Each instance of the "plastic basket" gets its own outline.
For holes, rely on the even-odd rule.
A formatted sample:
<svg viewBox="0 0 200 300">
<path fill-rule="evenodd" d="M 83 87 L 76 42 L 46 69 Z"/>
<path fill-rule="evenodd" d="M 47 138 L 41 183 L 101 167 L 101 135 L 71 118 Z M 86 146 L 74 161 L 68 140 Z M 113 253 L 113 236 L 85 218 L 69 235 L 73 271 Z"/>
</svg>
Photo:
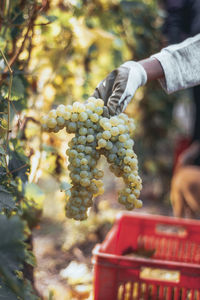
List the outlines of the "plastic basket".
<svg viewBox="0 0 200 300">
<path fill-rule="evenodd" d="M 144 215 L 129 213 L 124 213 L 119 215 L 113 227 L 102 244 L 98 244 L 93 250 L 94 276 L 94 299 L 97 300 L 145 300 L 149 299 L 184 300 L 200 300 L 200 221 L 193 220 L 151 215 Z M 124 251 L 131 248 L 135 250 L 140 249 L 144 249 L 148 252 L 154 253 L 151 258 L 145 258 L 138 256 L 126 256 L 122 255 Z M 164 274 L 164 278 L 160 275 L 156 278 L 155 274 Z"/>
</svg>

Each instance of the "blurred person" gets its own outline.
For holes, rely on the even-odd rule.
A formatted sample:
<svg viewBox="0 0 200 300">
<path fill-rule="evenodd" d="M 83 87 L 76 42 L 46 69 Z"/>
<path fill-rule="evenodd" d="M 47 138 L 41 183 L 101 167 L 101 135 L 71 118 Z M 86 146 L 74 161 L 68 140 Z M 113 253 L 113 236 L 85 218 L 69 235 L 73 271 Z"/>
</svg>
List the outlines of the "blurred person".
<svg viewBox="0 0 200 300">
<path fill-rule="evenodd" d="M 199 85 L 200 83 L 200 34 L 198 34 L 193 37 L 187 39 L 180 43 L 172 45 L 162 49 L 159 53 L 153 55 L 149 58 L 137 62 L 135 61 L 128 61 L 124 63 L 118 68 L 114 70 L 104 79 L 99 83 L 95 90 L 93 95 L 94 97 L 104 99 L 105 107 L 104 116 L 115 115 L 124 111 L 126 107 L 133 97 L 138 88 L 144 85 L 149 81 L 158 79 L 163 89 L 169 94 L 180 90 Z M 177 172 L 172 183 L 172 191 L 174 186 L 179 187 L 188 186 L 188 191 L 183 198 L 182 193 L 186 191 L 177 187 L 177 194 L 179 194 L 179 197 L 172 195 L 172 203 L 175 216 L 183 216 L 189 209 L 191 214 L 198 210 L 199 210 L 200 196 L 200 191 L 199 187 L 200 183 L 200 167 L 193 167 L 187 175 L 184 173 L 182 177 L 178 177 L 180 169 Z M 197 149 L 194 147 L 190 154 L 197 153 Z M 196 180 L 192 182 L 190 179 L 186 185 L 187 178 Z M 182 161 L 187 160 L 182 153 Z M 187 196 L 189 200 L 185 199 L 187 193 Z"/>
<path fill-rule="evenodd" d="M 188 37 L 194 36 L 200 32 L 200 0 L 166 0 L 164 1 L 166 12 L 167 10 L 167 15 L 165 23 L 163 27 L 163 32 L 168 39 L 168 43 L 171 44 L 179 43 Z M 195 86 L 191 89 L 192 91 L 192 97 L 194 104 L 195 112 L 193 133 L 191 138 L 191 142 L 200 141 L 200 86 Z M 200 165 L 200 161 L 195 162 Z"/>
<path fill-rule="evenodd" d="M 194 217 L 196 212 L 199 211 L 198 202 L 200 202 L 200 176 L 197 176 L 200 164 L 200 151 L 199 147 L 200 139 L 200 86 L 194 86 L 191 90 L 194 109 L 194 118 L 193 131 L 189 138 L 187 147 L 180 155 L 175 166 L 172 178 L 170 196 L 173 208 L 174 215 L 179 217 L 186 216 Z M 200 0 L 165 0 L 164 2 L 167 15 L 163 28 L 163 33 L 167 37 L 169 45 L 181 42 L 187 37 L 193 36 L 200 33 Z"/>
</svg>

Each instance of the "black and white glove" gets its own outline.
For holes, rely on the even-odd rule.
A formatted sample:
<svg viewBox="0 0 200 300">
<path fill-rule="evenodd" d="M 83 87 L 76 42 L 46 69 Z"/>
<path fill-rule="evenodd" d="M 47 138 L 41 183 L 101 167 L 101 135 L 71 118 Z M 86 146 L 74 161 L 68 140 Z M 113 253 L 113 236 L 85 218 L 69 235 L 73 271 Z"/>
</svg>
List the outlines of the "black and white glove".
<svg viewBox="0 0 200 300">
<path fill-rule="evenodd" d="M 96 98 L 100 98 L 104 101 L 105 105 L 108 109 L 109 115 L 116 115 L 124 111 L 129 102 L 130 102 L 136 91 L 139 87 L 145 85 L 147 79 L 147 75 L 145 70 L 141 64 L 134 61 L 128 61 L 123 63 L 120 67 L 114 70 L 103 80 L 99 83 L 94 92 L 92 96 Z"/>
</svg>

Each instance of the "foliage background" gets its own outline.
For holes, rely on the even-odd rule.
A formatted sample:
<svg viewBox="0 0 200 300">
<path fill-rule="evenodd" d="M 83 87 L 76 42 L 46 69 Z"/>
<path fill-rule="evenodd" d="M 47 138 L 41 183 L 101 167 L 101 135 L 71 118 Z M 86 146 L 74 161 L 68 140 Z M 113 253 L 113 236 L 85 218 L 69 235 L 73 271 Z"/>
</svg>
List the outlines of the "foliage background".
<svg viewBox="0 0 200 300">
<path fill-rule="evenodd" d="M 120 182 L 111 176 L 103 159 L 101 165 L 105 172 L 105 182 L 106 192 L 104 196 L 97 199 L 88 221 L 80 223 L 65 219 L 64 210 L 64 196 L 59 187 L 62 182 L 68 180 L 68 175 L 65 152 L 72 136 L 65 133 L 53 134 L 42 133 L 40 125 L 40 117 L 58 104 L 70 104 L 74 101 L 84 102 L 92 93 L 97 84 L 101 80 L 112 70 L 127 60 L 138 60 L 143 59 L 158 51 L 165 45 L 161 30 L 164 12 L 155 0 L 128 1 L 116 0 L 19 0 L 11 1 L 7 0 L 0 3 L 0 24 L 0 47 L 1 51 L 0 64 L 1 77 L 0 82 L 0 131 L 1 135 L 0 154 L 0 202 L 1 216 L 0 237 L 8 223 L 12 227 L 9 231 L 11 242 L 19 244 L 22 253 L 10 270 L 5 266 L 5 270 L 0 268 L 0 273 L 4 279 L 0 282 L 1 290 L 9 300 L 19 297 L 23 299 L 36 299 L 37 290 L 34 291 L 33 269 L 34 263 L 31 259 L 32 237 L 34 237 L 34 251 L 40 263 L 35 275 L 37 288 L 42 296 L 47 298 L 50 290 L 54 290 L 55 299 L 59 299 L 59 292 L 56 292 L 55 284 L 50 284 L 51 280 L 44 281 L 44 271 L 41 266 L 42 259 L 50 254 L 52 269 L 47 270 L 47 279 L 51 272 L 57 274 L 74 260 L 90 265 L 91 251 L 95 243 L 102 240 L 113 222 L 116 213 L 121 208 L 116 202 L 116 186 L 120 187 Z M 142 195 L 145 209 L 154 201 L 154 205 L 168 207 L 170 178 L 172 172 L 174 144 L 181 130 L 173 119 L 172 114 L 178 95 L 168 97 L 161 89 L 159 83 L 155 82 L 139 89 L 132 102 L 127 109 L 127 113 L 136 120 L 135 149 L 140 161 L 140 171 L 144 184 Z M 77 299 L 85 294 L 76 291 L 77 281 L 66 280 L 64 274 L 66 299 Z M 9 254 L 10 244 L 8 241 L 6 252 L 9 260 L 16 260 L 15 253 Z M 32 265 L 31 277 L 23 268 L 27 263 Z M 87 281 L 90 283 L 85 295 L 89 295 L 91 288 L 91 278 Z M 13 75 L 9 70 L 8 65 L 13 69 Z M 58 261 L 57 255 L 61 255 L 62 259 Z M 12 77 L 12 90 L 9 95 Z M 54 294 L 49 294 L 51 300 Z M 40 222 L 41 229 L 37 226 Z"/>
</svg>

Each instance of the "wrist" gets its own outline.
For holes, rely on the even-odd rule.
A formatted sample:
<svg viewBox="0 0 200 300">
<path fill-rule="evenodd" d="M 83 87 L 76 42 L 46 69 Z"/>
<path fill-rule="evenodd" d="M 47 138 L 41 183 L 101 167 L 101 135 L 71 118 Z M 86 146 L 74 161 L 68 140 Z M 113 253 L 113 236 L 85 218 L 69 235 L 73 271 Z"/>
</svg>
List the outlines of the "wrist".
<svg viewBox="0 0 200 300">
<path fill-rule="evenodd" d="M 137 62 L 143 67 L 146 72 L 147 76 L 147 82 L 152 80 L 164 78 L 164 72 L 162 67 L 159 61 L 155 58 L 148 58 Z"/>
</svg>

